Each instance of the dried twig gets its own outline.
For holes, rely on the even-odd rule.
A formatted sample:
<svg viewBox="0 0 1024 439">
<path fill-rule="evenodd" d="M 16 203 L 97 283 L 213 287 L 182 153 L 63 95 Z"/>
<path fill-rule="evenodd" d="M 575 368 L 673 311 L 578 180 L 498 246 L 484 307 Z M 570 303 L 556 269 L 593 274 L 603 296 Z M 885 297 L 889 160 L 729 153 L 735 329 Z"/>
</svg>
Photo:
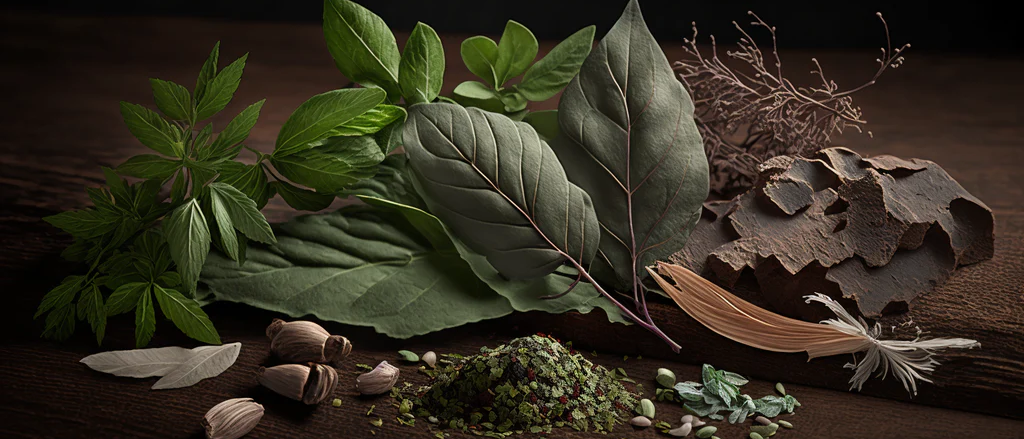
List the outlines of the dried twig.
<svg viewBox="0 0 1024 439">
<path fill-rule="evenodd" d="M 819 62 L 812 57 L 813 73 L 821 79 L 819 87 L 798 87 L 784 76 L 777 46 L 776 30 L 752 12 L 747 12 L 754 20 L 751 25 L 767 29 L 772 38 L 771 59 L 766 62 L 764 54 L 751 35 L 738 24 L 733 22 L 741 34 L 738 51 L 726 51 L 726 57 L 743 62 L 750 71 L 738 71 L 730 68 L 719 58 L 715 37 L 711 36 L 711 57 L 705 57 L 697 47 L 697 27 L 693 23 L 693 36 L 684 48 L 689 58 L 675 62 L 674 67 L 687 87 L 696 106 L 696 118 L 703 137 L 712 175 L 712 191 L 722 193 L 749 188 L 755 182 L 758 164 L 777 155 L 805 155 L 830 146 L 833 133 L 841 133 L 849 126 L 861 133 L 864 122 L 860 108 L 853 105 L 852 94 L 874 84 L 886 69 L 899 67 L 904 61 L 902 54 L 909 44 L 893 49 L 887 24 L 879 12 L 886 36 L 886 45 L 877 61 L 880 67 L 870 80 L 852 89 L 841 91 L 835 81 L 827 80 Z"/>
</svg>

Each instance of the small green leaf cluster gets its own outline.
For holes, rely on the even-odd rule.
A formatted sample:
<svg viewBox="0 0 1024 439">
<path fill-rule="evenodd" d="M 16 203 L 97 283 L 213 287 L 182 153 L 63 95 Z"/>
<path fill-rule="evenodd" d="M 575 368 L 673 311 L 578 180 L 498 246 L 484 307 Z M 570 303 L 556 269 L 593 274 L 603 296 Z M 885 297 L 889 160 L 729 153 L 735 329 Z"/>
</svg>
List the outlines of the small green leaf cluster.
<svg viewBox="0 0 1024 439">
<path fill-rule="evenodd" d="M 454 89 L 454 101 L 462 105 L 476 107 L 493 112 L 505 114 L 516 120 L 522 120 L 527 113 L 526 107 L 529 101 L 539 102 L 548 100 L 564 89 L 578 72 L 592 49 L 596 26 L 589 26 L 578 31 L 557 45 L 542 59 L 534 63 L 538 50 L 538 41 L 530 30 L 518 22 L 509 20 L 498 43 L 485 36 L 476 36 L 466 39 L 461 46 L 461 56 L 468 69 L 483 81 L 467 81 L 460 84 Z M 521 80 L 513 85 L 508 82 L 521 75 Z"/>
<path fill-rule="evenodd" d="M 675 398 L 667 397 L 665 399 L 681 401 L 688 411 L 695 415 L 716 420 L 725 420 L 725 416 L 718 412 L 728 411 L 728 422 L 732 424 L 743 422 L 747 417 L 759 414 L 772 418 L 783 412 L 792 413 L 800 403 L 791 395 L 776 396 L 768 395 L 756 400 L 740 392 L 740 387 L 748 383 L 747 379 L 740 375 L 728 371 L 716 370 L 712 365 L 704 364 L 702 368 L 702 383 L 689 381 L 676 383 L 673 387 Z M 665 392 L 660 395 L 671 395 Z"/>
</svg>

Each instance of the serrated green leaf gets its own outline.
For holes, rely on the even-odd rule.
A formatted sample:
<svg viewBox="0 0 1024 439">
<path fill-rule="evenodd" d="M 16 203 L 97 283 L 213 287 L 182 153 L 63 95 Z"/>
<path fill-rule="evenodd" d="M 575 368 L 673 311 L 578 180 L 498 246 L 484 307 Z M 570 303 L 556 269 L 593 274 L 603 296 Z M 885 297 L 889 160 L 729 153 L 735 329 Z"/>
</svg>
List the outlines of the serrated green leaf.
<svg viewBox="0 0 1024 439">
<path fill-rule="evenodd" d="M 215 206 L 220 205 L 229 216 L 231 224 L 250 239 L 268 244 L 276 242 L 272 229 L 265 218 L 256 206 L 255 202 L 233 186 L 220 182 L 216 182 L 209 185 L 211 197 L 216 202 Z"/>
<path fill-rule="evenodd" d="M 557 113 L 557 110 L 546 110 L 542 111 L 534 111 L 527 114 L 523 119 L 523 121 L 530 124 L 537 132 L 540 137 L 546 141 L 550 141 L 558 136 L 560 131 Z"/>
<path fill-rule="evenodd" d="M 176 172 L 172 185 L 170 194 L 171 202 L 176 204 L 184 200 L 188 189 L 188 179 L 183 169 Z"/>
<path fill-rule="evenodd" d="M 97 340 L 97 344 L 101 344 L 105 335 L 106 321 L 107 315 L 105 307 L 103 295 L 98 286 L 94 283 L 84 289 L 77 304 L 79 318 L 87 320 L 92 328 Z"/>
<path fill-rule="evenodd" d="M 148 287 L 147 290 L 141 294 L 135 309 L 135 324 L 136 348 L 141 348 L 147 345 L 155 332 L 156 319 L 151 295 Z"/>
<path fill-rule="evenodd" d="M 179 170 L 182 166 L 182 161 L 169 159 L 157 155 L 149 154 L 143 154 L 130 158 L 116 168 L 116 172 L 122 175 L 139 178 L 148 179 L 163 179 L 169 177 Z"/>
<path fill-rule="evenodd" d="M 158 79 L 150 79 L 151 86 L 153 90 L 155 102 L 158 108 L 163 114 L 172 119 L 186 121 L 191 120 L 193 111 L 192 97 L 190 92 L 184 87 L 175 83 Z"/>
<path fill-rule="evenodd" d="M 48 292 L 42 299 L 33 318 L 37 318 L 49 310 L 66 306 L 72 302 L 76 295 L 83 287 L 82 283 L 86 278 L 83 276 L 69 276 L 64 278 L 60 284 Z"/>
<path fill-rule="evenodd" d="M 79 239 L 92 239 L 113 231 L 117 228 L 121 217 L 114 212 L 107 210 L 91 209 L 65 211 L 55 215 L 44 217 L 43 220 Z"/>
<path fill-rule="evenodd" d="M 232 147 L 244 141 L 248 136 L 258 119 L 260 114 L 261 109 L 266 99 L 257 102 L 249 106 L 236 116 L 221 132 L 210 147 L 212 157 L 219 157 L 231 150 Z"/>
<path fill-rule="evenodd" d="M 138 281 L 140 282 L 134 282 L 126 283 L 117 288 L 108 299 L 105 307 L 107 316 L 112 316 L 128 312 L 135 308 L 139 301 L 141 295 L 148 292 L 149 288 L 149 282 Z"/>
<path fill-rule="evenodd" d="M 396 101 L 400 95 L 398 80 L 400 56 L 396 40 L 386 23 L 377 15 L 355 2 L 347 0 L 324 0 L 323 30 L 329 51 L 337 67 L 343 75 L 351 80 L 368 87 L 379 87 L 386 91 L 391 101 Z"/>
<path fill-rule="evenodd" d="M 407 114 L 404 108 L 397 106 L 385 104 L 380 104 L 355 118 L 330 131 L 328 137 L 341 136 L 360 136 L 373 134 L 378 132 L 399 119 L 404 120 Z"/>
<path fill-rule="evenodd" d="M 290 180 L 324 193 L 337 193 L 356 181 L 373 176 L 384 157 L 376 143 L 370 137 L 334 137 L 325 140 L 314 148 L 282 157 L 272 157 L 271 162 L 280 173 Z"/>
<path fill-rule="evenodd" d="M 219 243 L 222 250 L 235 261 L 239 261 L 239 251 L 235 228 L 226 205 L 227 201 L 223 197 L 218 195 L 215 191 L 211 190 L 210 205 L 220 239 Z M 223 183 L 214 183 L 217 184 L 225 184 Z"/>
<path fill-rule="evenodd" d="M 212 254 L 201 279 L 215 300 L 238 302 L 294 316 L 313 315 L 322 320 L 373 327 L 379 332 L 395 338 L 406 338 L 472 322 L 506 315 L 513 310 L 505 298 L 493 293 L 475 277 L 456 252 L 439 252 L 396 212 L 365 206 L 348 206 L 330 214 L 302 216 L 278 227 L 279 243 L 269 248 L 261 245 L 250 246 L 247 262 L 240 267 L 222 255 Z"/>
<path fill-rule="evenodd" d="M 312 191 L 300 188 L 283 181 L 277 181 L 269 183 L 274 187 L 276 191 L 288 205 L 298 210 L 315 211 L 323 210 L 330 206 L 335 198 L 334 194 L 322 194 Z"/>
<path fill-rule="evenodd" d="M 184 157 L 184 148 L 180 132 L 155 112 L 139 105 L 121 101 L 120 108 L 123 119 L 129 130 L 142 144 L 162 154 L 173 157 Z"/>
<path fill-rule="evenodd" d="M 191 338 L 210 344 L 221 344 L 221 340 L 210 319 L 195 300 L 187 298 L 174 289 L 166 289 L 154 284 L 153 291 L 165 317 L 172 321 L 182 332 Z"/>
<path fill-rule="evenodd" d="M 72 305 L 66 305 L 55 309 L 47 315 L 43 332 L 42 337 L 53 340 L 60 341 L 67 340 L 74 333 L 76 324 L 75 309 Z"/>
<path fill-rule="evenodd" d="M 496 92 L 495 92 L 482 83 L 475 81 L 466 81 L 461 83 L 454 89 L 453 94 L 455 101 L 464 106 L 480 108 L 484 110 L 499 113 L 503 112 L 504 106 Z"/>
<path fill-rule="evenodd" d="M 372 109 L 383 101 L 386 96 L 382 90 L 374 88 L 356 88 L 335 90 L 314 96 L 299 106 L 291 115 L 282 127 L 277 138 L 274 157 L 282 157 L 303 151 L 313 147 L 313 143 L 322 140 L 331 134 L 334 129 Z"/>
<path fill-rule="evenodd" d="M 497 57 L 495 63 L 495 76 L 497 81 L 496 86 L 501 86 L 508 80 L 525 72 L 535 59 L 538 52 L 538 43 L 531 31 L 521 24 L 509 19 L 499 42 L 497 49 Z"/>
<path fill-rule="evenodd" d="M 191 199 L 174 210 L 168 218 L 164 220 L 164 229 L 171 255 L 182 278 L 183 285 L 191 293 L 195 291 L 195 286 L 210 248 L 211 238 L 205 217 L 197 200 Z"/>
<path fill-rule="evenodd" d="M 409 104 L 432 102 L 441 91 L 445 66 L 445 60 L 442 42 L 435 31 L 429 26 L 423 23 L 417 23 L 410 35 L 401 56 L 399 72 L 399 82 L 403 96 Z"/>
<path fill-rule="evenodd" d="M 208 58 L 203 65 L 197 79 L 197 84 L 194 93 L 194 101 L 197 103 L 204 93 L 207 85 L 216 75 L 217 67 L 219 60 L 219 46 L 220 42 L 218 40 L 215 44 Z"/>
<path fill-rule="evenodd" d="M 172 271 L 168 271 L 161 274 L 155 281 L 159 283 L 163 286 L 172 288 L 177 286 L 181 284 L 181 279 L 180 275 L 176 272 Z"/>
<path fill-rule="evenodd" d="M 209 155 L 202 153 L 210 150 L 206 147 L 212 134 L 213 127 L 212 123 L 208 123 L 197 133 L 193 143 L 196 149 L 200 150 L 200 159 L 203 160 L 205 159 L 204 155 Z"/>
<path fill-rule="evenodd" d="M 498 85 L 495 66 L 498 58 L 498 44 L 486 36 L 474 36 L 463 41 L 460 48 L 460 53 L 464 63 L 471 72 L 478 77 L 484 80 L 494 88 Z"/>
<path fill-rule="evenodd" d="M 222 163 L 219 167 L 220 176 L 217 182 L 222 182 L 230 185 L 239 190 L 255 202 L 258 209 L 262 209 L 267 203 L 271 195 L 271 188 L 268 184 L 268 179 L 264 168 L 260 165 L 248 165 L 233 161 L 228 161 Z"/>
<path fill-rule="evenodd" d="M 207 83 L 202 95 L 198 100 L 196 107 L 196 120 L 204 120 L 223 110 L 231 100 L 239 85 L 248 54 L 247 53 L 227 66 Z"/>
<path fill-rule="evenodd" d="M 543 58 L 529 68 L 516 88 L 528 99 L 532 101 L 544 101 L 553 97 L 559 92 L 563 90 L 578 73 L 582 64 L 591 52 L 596 26 L 588 26 L 565 39 L 556 46 Z"/>
</svg>

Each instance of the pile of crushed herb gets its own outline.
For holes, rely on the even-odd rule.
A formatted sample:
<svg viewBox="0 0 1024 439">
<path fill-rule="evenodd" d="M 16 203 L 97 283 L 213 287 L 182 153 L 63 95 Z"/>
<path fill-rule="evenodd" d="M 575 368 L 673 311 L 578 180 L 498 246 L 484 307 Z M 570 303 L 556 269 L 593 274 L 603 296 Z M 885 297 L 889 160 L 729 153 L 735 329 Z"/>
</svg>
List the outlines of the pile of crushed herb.
<svg viewBox="0 0 1024 439">
<path fill-rule="evenodd" d="M 417 415 L 430 417 L 441 425 L 489 437 L 505 437 L 514 433 L 548 433 L 553 428 L 568 427 L 581 431 L 609 432 L 636 406 L 638 395 L 604 367 L 593 363 L 553 337 L 538 334 L 516 339 L 492 349 L 484 347 L 479 354 L 465 357 L 455 354 L 444 355 L 440 362 L 442 366 L 430 372 L 432 379 L 428 386 L 420 388 L 408 400 L 412 400 Z"/>
</svg>

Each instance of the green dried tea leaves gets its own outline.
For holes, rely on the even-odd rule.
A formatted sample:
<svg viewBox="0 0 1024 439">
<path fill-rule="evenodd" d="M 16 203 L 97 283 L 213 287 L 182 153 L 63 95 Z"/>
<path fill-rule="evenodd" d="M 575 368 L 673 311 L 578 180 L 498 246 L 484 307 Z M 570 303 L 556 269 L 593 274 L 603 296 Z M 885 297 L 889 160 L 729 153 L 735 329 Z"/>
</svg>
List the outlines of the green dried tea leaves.
<svg viewBox="0 0 1024 439">
<path fill-rule="evenodd" d="M 740 393 L 740 387 L 749 381 L 741 375 L 716 369 L 706 363 L 702 368 L 702 383 L 689 381 L 677 383 L 674 387 L 677 397 L 691 414 L 716 420 L 727 420 L 732 424 L 744 421 L 749 415 L 760 414 L 770 418 L 777 416 L 783 412 L 792 413 L 799 402 L 789 394 L 783 397 L 770 395 L 754 400 L 748 395 Z M 719 412 L 729 412 L 727 418 Z"/>
</svg>

